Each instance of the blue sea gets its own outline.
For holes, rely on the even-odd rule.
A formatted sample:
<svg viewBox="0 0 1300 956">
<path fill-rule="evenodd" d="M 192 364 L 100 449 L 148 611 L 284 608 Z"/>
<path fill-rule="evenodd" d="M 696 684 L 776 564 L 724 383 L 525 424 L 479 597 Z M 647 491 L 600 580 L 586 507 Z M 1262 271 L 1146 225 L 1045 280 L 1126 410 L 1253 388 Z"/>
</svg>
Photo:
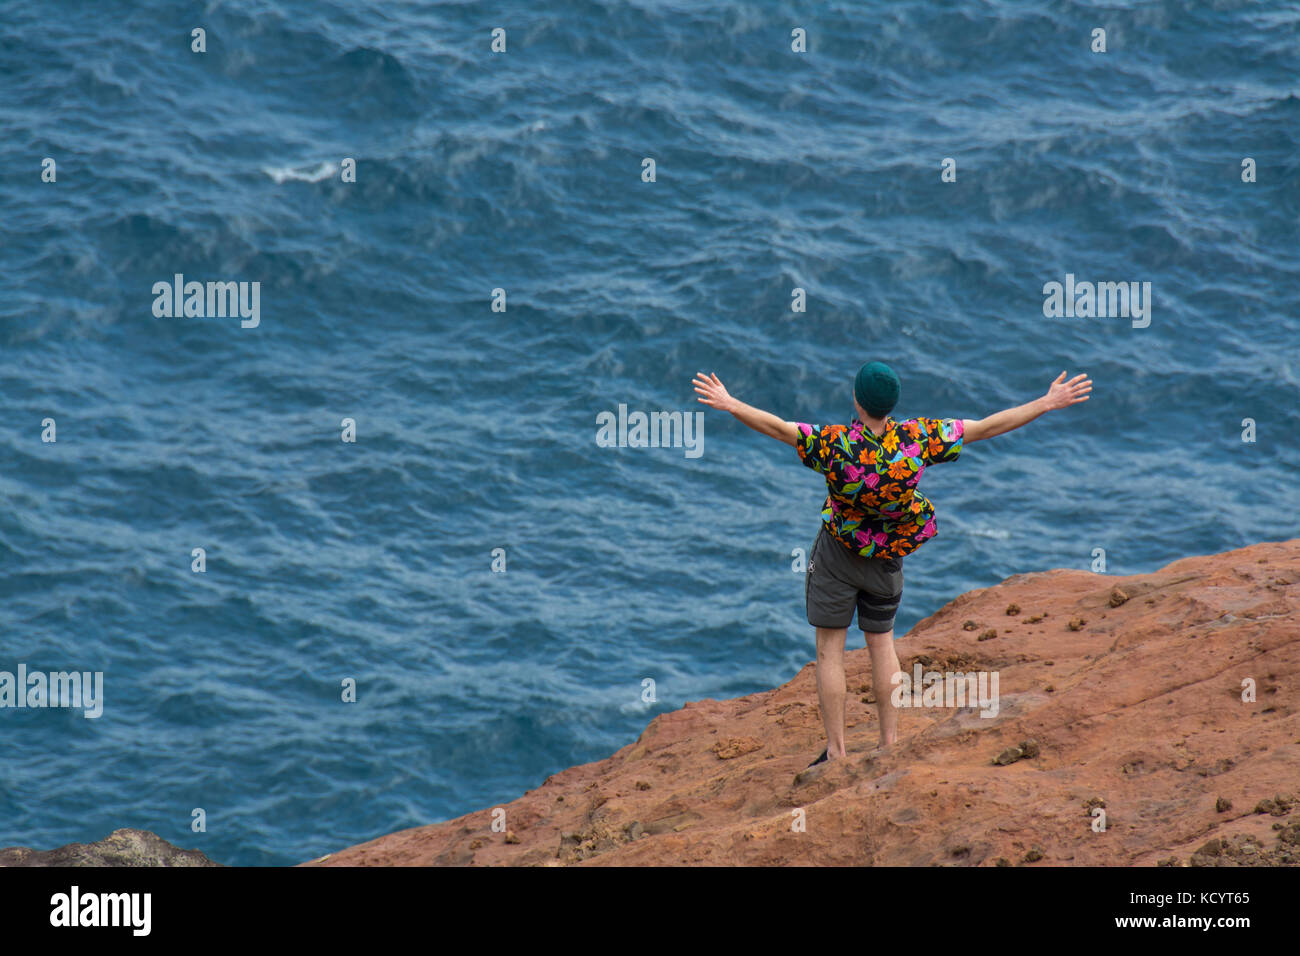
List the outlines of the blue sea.
<svg viewBox="0 0 1300 956">
<path fill-rule="evenodd" d="M 1293 3 L 733 2 L 392 3 L 375 0 L 65 0 L 0 3 L 0 370 L 4 408 L 0 439 L 0 670 L 102 672 L 102 716 L 64 708 L 0 708 L 0 846 L 52 847 L 138 826 L 230 865 L 289 865 L 396 830 L 503 804 L 567 766 L 600 759 L 634 740 L 653 716 L 692 700 L 741 696 L 785 682 L 814 655 L 798 558 L 814 539 L 825 486 L 789 449 L 695 403 L 692 374 L 715 371 L 735 396 L 795 422 L 848 422 L 853 372 L 870 358 L 890 362 L 904 382 L 898 416 L 980 417 L 1039 396 L 1062 369 L 1094 378 L 1092 400 L 965 451 L 922 481 L 938 512 L 938 536 L 907 559 L 899 635 L 964 591 L 1052 567 L 1147 573 L 1181 557 L 1300 536 L 1300 8 Z M 599 446 L 597 416 L 631 411 L 705 413 L 699 450 Z M 1148 317 L 1045 315 L 1045 284 L 1149 282 Z M 241 314 L 177 314 L 155 285 L 258 282 L 256 323 Z"/>
</svg>

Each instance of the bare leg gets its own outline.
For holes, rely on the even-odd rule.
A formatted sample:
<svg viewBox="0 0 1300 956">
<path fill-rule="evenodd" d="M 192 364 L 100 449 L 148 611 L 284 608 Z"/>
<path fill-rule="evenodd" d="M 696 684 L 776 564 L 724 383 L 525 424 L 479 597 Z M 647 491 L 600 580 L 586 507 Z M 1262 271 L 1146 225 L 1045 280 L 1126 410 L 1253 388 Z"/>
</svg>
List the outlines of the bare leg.
<svg viewBox="0 0 1300 956">
<path fill-rule="evenodd" d="M 817 666 L 816 673 L 819 701 L 827 739 L 827 759 L 832 760 L 845 757 L 845 715 L 846 681 L 844 667 L 844 653 L 847 628 L 820 628 L 816 629 Z"/>
<path fill-rule="evenodd" d="M 894 743 L 898 736 L 899 715 L 892 698 L 893 686 L 892 677 L 901 670 L 894 644 L 893 629 L 886 632 L 864 632 L 872 663 L 872 683 L 878 710 L 882 746 Z"/>
</svg>

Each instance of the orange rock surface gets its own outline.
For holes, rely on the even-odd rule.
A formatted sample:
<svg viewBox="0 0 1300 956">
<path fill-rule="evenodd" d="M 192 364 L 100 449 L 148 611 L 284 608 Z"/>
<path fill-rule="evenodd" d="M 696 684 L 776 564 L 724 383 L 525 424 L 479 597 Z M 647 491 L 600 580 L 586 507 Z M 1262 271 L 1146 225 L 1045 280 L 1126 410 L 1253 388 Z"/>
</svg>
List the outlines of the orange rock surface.
<svg viewBox="0 0 1300 956">
<path fill-rule="evenodd" d="M 873 757 L 877 734 L 868 653 L 860 648 L 847 654 L 849 759 L 800 773 L 824 745 L 811 662 L 781 687 L 732 700 L 695 702 L 654 718 L 636 741 L 601 761 L 564 770 L 504 807 L 507 832 L 493 832 L 491 807 L 447 822 L 401 831 L 340 851 L 305 865 L 1148 865 L 1295 865 L 1300 855 L 1300 539 L 1176 561 L 1155 573 L 1121 577 L 1065 569 L 1023 575 L 962 595 L 914 627 L 897 645 L 903 669 L 998 672 L 1000 697 L 998 715 L 984 718 L 975 707 L 904 709 L 900 743 Z M 1254 687 L 1254 701 L 1243 700 L 1243 682 Z"/>
</svg>

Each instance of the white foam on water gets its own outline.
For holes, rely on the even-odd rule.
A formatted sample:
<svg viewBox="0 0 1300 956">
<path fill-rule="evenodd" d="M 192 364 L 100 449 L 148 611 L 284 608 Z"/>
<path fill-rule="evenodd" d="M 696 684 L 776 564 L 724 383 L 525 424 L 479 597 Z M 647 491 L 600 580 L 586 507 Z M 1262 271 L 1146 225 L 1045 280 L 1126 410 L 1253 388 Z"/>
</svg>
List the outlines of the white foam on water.
<svg viewBox="0 0 1300 956">
<path fill-rule="evenodd" d="M 319 182 L 336 174 L 340 167 L 334 162 L 322 162 L 313 166 L 306 164 L 295 166 L 273 167 L 263 167 L 263 171 L 278 184 L 282 184 L 287 181 Z"/>
</svg>

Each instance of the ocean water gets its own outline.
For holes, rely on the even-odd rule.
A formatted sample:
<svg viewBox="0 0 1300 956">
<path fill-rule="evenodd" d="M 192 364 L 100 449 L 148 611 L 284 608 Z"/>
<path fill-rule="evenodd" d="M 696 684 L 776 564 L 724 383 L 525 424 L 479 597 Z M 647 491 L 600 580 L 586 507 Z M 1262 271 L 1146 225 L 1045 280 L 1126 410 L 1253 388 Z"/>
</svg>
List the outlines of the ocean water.
<svg viewBox="0 0 1300 956">
<path fill-rule="evenodd" d="M 797 421 L 848 421 L 853 371 L 871 357 L 891 362 L 904 380 L 899 415 L 977 417 L 1035 398 L 1063 368 L 1094 378 L 1093 400 L 967 451 L 922 482 L 938 509 L 939 535 L 908 559 L 899 634 L 961 593 L 1025 571 L 1090 567 L 1100 547 L 1111 575 L 1151 571 L 1177 558 L 1300 535 L 1300 9 L 1291 3 L 767 2 L 388 3 L 292 0 L 5 2 L 0 6 L 0 385 L 0 668 L 103 672 L 103 716 L 62 709 L 0 709 L 0 845 L 55 846 L 135 825 L 234 865 L 291 864 L 392 831 L 503 803 L 567 766 L 602 758 L 636 738 L 651 717 L 693 699 L 734 697 L 784 682 L 813 655 L 794 552 L 812 544 L 824 486 L 787 448 L 707 411 L 700 449 L 598 447 L 596 416 L 616 409 L 697 412 L 691 374 L 714 370 L 738 397 Z M 1149 318 L 1045 316 L 1043 286 L 1075 279 L 1150 283 Z M 153 285 L 188 280 L 261 283 L 256 328 L 233 316 L 156 316 Z M 506 29 L 506 52 L 490 51 L 494 27 Z M 1107 52 L 1089 50 L 1096 27 L 1106 29 Z"/>
</svg>

